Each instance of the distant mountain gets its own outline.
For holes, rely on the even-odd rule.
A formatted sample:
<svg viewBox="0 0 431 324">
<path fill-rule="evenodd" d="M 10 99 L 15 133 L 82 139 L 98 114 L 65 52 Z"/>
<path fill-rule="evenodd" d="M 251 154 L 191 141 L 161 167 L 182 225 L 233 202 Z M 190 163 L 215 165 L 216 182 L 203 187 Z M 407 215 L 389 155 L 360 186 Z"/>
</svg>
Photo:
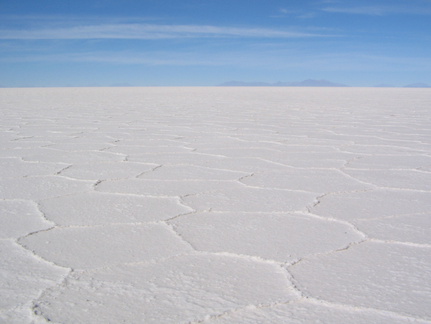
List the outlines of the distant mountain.
<svg viewBox="0 0 431 324">
<path fill-rule="evenodd" d="M 397 86 L 390 84 L 378 84 L 373 86 L 374 87 L 380 87 L 382 88 L 387 87 L 391 88 L 389 87 L 397 87 Z"/>
<path fill-rule="evenodd" d="M 278 82 L 274 83 L 258 82 L 251 82 L 233 81 L 222 83 L 217 86 L 236 86 L 247 87 L 251 86 L 260 87 L 348 87 L 344 84 L 334 83 L 330 81 L 326 80 L 320 80 L 309 79 L 298 82 Z"/>
<path fill-rule="evenodd" d="M 228 87 L 233 86 L 233 87 L 237 86 L 241 87 L 245 87 L 249 86 L 254 87 L 259 87 L 272 86 L 272 84 L 263 82 L 251 82 L 233 81 L 228 81 L 230 82 L 225 82 L 217 86 L 224 86 Z"/>
<path fill-rule="evenodd" d="M 423 83 L 412 83 L 414 84 L 409 84 L 403 87 L 406 88 L 430 88 L 431 86 L 427 84 Z"/>
<path fill-rule="evenodd" d="M 289 85 L 291 86 L 306 87 L 346 87 L 348 86 L 344 84 L 334 83 L 330 81 L 326 80 L 318 80 L 309 79 L 299 82 L 293 82 Z"/>
</svg>

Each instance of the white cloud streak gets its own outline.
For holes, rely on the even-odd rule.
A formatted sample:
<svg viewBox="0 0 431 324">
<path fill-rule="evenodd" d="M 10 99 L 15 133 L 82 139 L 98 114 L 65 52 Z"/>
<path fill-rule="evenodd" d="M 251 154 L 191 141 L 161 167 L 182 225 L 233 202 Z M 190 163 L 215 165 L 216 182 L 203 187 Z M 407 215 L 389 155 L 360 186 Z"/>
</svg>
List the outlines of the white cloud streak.
<svg viewBox="0 0 431 324">
<path fill-rule="evenodd" d="M 327 12 L 338 13 L 357 14 L 368 15 L 381 15 L 386 14 L 390 12 L 390 8 L 379 7 L 375 6 L 370 6 L 366 7 L 328 7 L 323 9 L 323 11 Z"/>
<path fill-rule="evenodd" d="M 99 25 L 92 25 L 76 26 L 64 28 L 31 29 L 23 30 L 0 30 L 0 39 L 23 40 L 52 39 L 135 39 L 151 40 L 162 39 L 187 38 L 229 37 L 262 38 L 292 38 L 315 37 L 323 37 L 328 35 L 316 34 L 305 32 L 263 28 L 247 28 L 225 27 L 202 25 L 167 25 L 145 24 L 103 24 Z"/>
<path fill-rule="evenodd" d="M 421 8 L 413 6 L 408 7 L 402 6 L 351 6 L 347 7 L 339 6 L 341 7 L 333 6 L 330 7 L 326 7 L 322 9 L 323 11 L 333 13 L 355 14 L 362 15 L 381 16 L 385 15 L 398 14 L 428 15 L 431 14 L 431 8 Z"/>
</svg>

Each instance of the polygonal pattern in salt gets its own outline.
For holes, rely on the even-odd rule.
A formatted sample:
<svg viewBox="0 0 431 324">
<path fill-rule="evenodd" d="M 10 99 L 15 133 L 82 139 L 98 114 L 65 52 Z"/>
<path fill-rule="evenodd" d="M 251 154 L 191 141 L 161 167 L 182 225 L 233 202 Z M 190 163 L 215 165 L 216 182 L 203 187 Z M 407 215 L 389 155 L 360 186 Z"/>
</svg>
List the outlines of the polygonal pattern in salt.
<svg viewBox="0 0 431 324">
<path fill-rule="evenodd" d="M 73 273 L 68 279 L 66 285 L 44 295 L 38 303 L 38 310 L 55 322 L 66 323 L 94 322 L 157 323 L 185 323 L 202 318 L 208 315 L 217 314 L 251 304 L 266 304 L 291 301 L 297 297 L 284 269 L 275 264 L 251 261 L 247 259 L 227 256 L 198 255 L 200 254 L 172 258 L 158 263 L 148 264 L 124 265 L 107 269 Z M 67 309 L 61 306 L 67 304 Z"/>
<path fill-rule="evenodd" d="M 93 163 L 81 164 L 75 164 L 61 171 L 60 175 L 78 179 L 89 180 L 87 179 L 100 180 L 129 178 L 136 177 L 145 172 L 151 172 L 158 165 L 154 164 L 150 164 L 127 162 L 91 162 Z"/>
<path fill-rule="evenodd" d="M 182 204 L 178 198 L 166 197 L 145 197 L 134 195 L 90 192 L 44 200 L 40 202 L 41 209 L 47 218 L 59 225 L 93 225 L 129 223 L 136 223 L 151 222 L 168 219 L 192 211 L 192 209 Z"/>
<path fill-rule="evenodd" d="M 14 179 L 8 178 L 4 179 L 0 179 L 0 199 L 18 199 L 37 200 L 42 199 L 87 191 L 92 189 L 94 183 L 91 181 L 76 181 L 56 176 L 45 176 L 43 177 L 40 176 L 36 177 L 30 177 Z"/>
<path fill-rule="evenodd" d="M 0 89 L 1 120 L 0 125 L 0 265 L 0 322 L 37 324 L 49 321 L 59 323 L 305 323 L 318 321 L 332 323 L 429 323 L 431 319 L 430 257 L 431 157 L 430 93 L 428 89 L 300 88 L 156 88 L 54 88 Z"/>
<path fill-rule="evenodd" d="M 425 213 L 429 211 L 431 207 L 431 192 L 417 192 L 405 190 L 370 190 L 372 191 L 335 194 L 319 197 L 319 203 L 314 206 L 310 211 L 316 214 L 327 217 L 332 217 L 338 219 L 350 220 L 361 219 L 376 219 L 391 216 L 408 214 Z"/>
<path fill-rule="evenodd" d="M 20 244 L 44 258 L 62 266 L 74 269 L 83 269 L 103 267 L 114 265 L 121 263 L 126 263 L 157 260 L 190 251 L 190 247 L 179 238 L 167 225 L 153 224 L 149 225 L 108 225 L 101 227 L 82 227 L 56 228 L 48 231 L 42 232 L 20 239 Z"/>
<path fill-rule="evenodd" d="M 35 203 L 31 201 L 27 201 L 11 200 L 13 201 L 2 200 L 0 203 L 0 221 L 1 225 L 0 230 L 0 239 L 11 238 L 18 238 L 27 234 L 27 233 L 34 232 L 50 228 L 55 224 L 45 219 Z"/>
<path fill-rule="evenodd" d="M 383 240 L 407 242 L 418 244 L 427 244 L 431 246 L 431 227 L 428 225 L 431 218 L 431 213 L 425 213 L 423 214 L 403 215 L 384 218 L 358 220 L 353 222 L 359 230 L 366 233 L 370 237 Z"/>
<path fill-rule="evenodd" d="M 52 175 L 62 170 L 67 165 L 59 163 L 48 163 L 26 162 L 18 158 L 0 158 L 0 178 L 17 178 L 38 175 Z"/>
<path fill-rule="evenodd" d="M 361 181 L 381 187 L 400 189 L 422 190 L 431 191 L 431 172 L 416 170 L 355 170 L 351 169 L 349 170 L 345 170 L 345 173 Z"/>
<path fill-rule="evenodd" d="M 308 296 L 333 302 L 344 304 L 396 312 L 408 316 L 418 316 L 431 321 L 431 310 L 426 306 L 431 304 L 431 283 L 429 279 L 431 275 L 431 247 L 418 248 L 399 244 L 365 242 L 361 244 L 352 246 L 348 249 L 327 255 L 307 258 L 291 267 L 290 270 L 300 290 Z"/>
<path fill-rule="evenodd" d="M 184 198 L 185 203 L 195 209 L 201 211 L 207 210 L 222 211 L 245 212 L 287 212 L 301 210 L 305 209 L 305 206 L 311 205 L 315 202 L 315 198 L 318 194 L 314 193 L 263 188 L 256 188 L 237 185 L 233 186 L 226 186 L 226 190 L 210 191 L 200 194 L 191 195 Z"/>
<path fill-rule="evenodd" d="M 234 180 L 242 177 L 248 174 L 247 173 L 235 172 L 234 171 L 217 169 L 195 166 L 183 165 L 178 166 L 163 166 L 150 173 L 145 173 L 138 178 L 146 179 L 169 180 Z"/>
<path fill-rule="evenodd" d="M 34 257 L 32 253 L 15 243 L 9 240 L 0 240 L 0 261 L 1 265 L 0 272 L 0 312 L 7 310 L 12 310 L 17 306 L 26 304 L 33 299 L 37 298 L 45 289 L 54 285 L 65 277 L 69 273 L 68 269 L 62 268 L 50 263 Z"/>
<path fill-rule="evenodd" d="M 364 237 L 348 225 L 322 219 L 316 219 L 305 215 L 279 214 L 230 213 L 198 213 L 181 217 L 172 221 L 177 232 L 197 249 L 203 251 L 236 253 L 284 262 L 292 261 L 307 255 L 326 252 L 347 247 L 350 243 L 361 241 Z"/>
<path fill-rule="evenodd" d="M 356 191 L 373 188 L 372 186 L 362 183 L 345 175 L 338 171 L 334 170 L 314 170 L 290 169 L 277 172 L 262 172 L 242 180 L 246 185 L 267 188 L 271 188 L 295 190 L 300 190 L 323 193 L 334 192 Z"/>
</svg>

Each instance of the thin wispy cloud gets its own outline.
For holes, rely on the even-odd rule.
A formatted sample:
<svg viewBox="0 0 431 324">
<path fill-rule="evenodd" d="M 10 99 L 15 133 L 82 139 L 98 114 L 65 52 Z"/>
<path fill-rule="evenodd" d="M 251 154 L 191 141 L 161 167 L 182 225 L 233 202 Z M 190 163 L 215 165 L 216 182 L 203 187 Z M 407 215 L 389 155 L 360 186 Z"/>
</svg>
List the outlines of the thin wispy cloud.
<svg viewBox="0 0 431 324">
<path fill-rule="evenodd" d="M 318 14 L 314 11 L 306 11 L 292 10 L 284 8 L 280 8 L 277 14 L 270 16 L 273 18 L 279 18 L 294 17 L 302 19 L 308 19 L 315 18 Z"/>
<path fill-rule="evenodd" d="M 379 16 L 397 14 L 403 14 L 426 15 L 431 15 L 431 8 L 423 8 L 412 6 L 382 6 L 376 5 L 374 6 L 331 6 L 321 9 L 326 12 L 335 13 L 353 14 L 362 15 L 366 15 Z"/>
<path fill-rule="evenodd" d="M 263 28 L 244 28 L 203 25 L 168 25 L 146 24 L 103 24 L 99 25 L 92 25 L 76 26 L 61 28 L 50 28 L 19 30 L 0 30 L 0 39 L 28 40 L 45 39 L 155 39 L 188 38 L 223 37 L 271 38 L 286 38 L 317 37 L 328 36 L 324 35 L 306 32 Z"/>
<path fill-rule="evenodd" d="M 154 66 L 158 65 L 169 66 L 209 66 L 225 65 L 230 63 L 222 58 L 210 57 L 203 58 L 193 53 L 181 52 L 122 52 L 114 53 L 107 51 L 99 51 L 97 52 L 71 53 L 55 54 L 42 54 L 24 55 L 17 57 L 0 58 L 0 62 L 8 63 L 25 62 L 56 62 L 95 63 L 103 63 L 125 65 L 137 65 Z"/>
<path fill-rule="evenodd" d="M 282 9 L 279 9 L 279 13 L 284 14 L 291 14 L 296 12 L 294 11 L 292 11 L 284 8 L 280 8 Z"/>
<path fill-rule="evenodd" d="M 366 7 L 327 7 L 322 10 L 326 12 L 339 13 L 355 14 L 374 15 L 380 15 L 387 14 L 392 11 L 391 10 L 390 8 L 387 8 L 375 6 L 370 6 Z"/>
<path fill-rule="evenodd" d="M 19 29 L 26 30 L 41 30 L 45 29 L 68 28 L 83 26 L 113 25 L 142 24 L 155 24 L 161 19 L 157 17 L 141 16 L 138 17 L 132 16 L 122 17 L 124 16 L 111 16 L 108 18 L 104 17 L 87 15 L 88 16 L 60 15 L 8 15 L 0 14 L 0 26 L 19 26 Z"/>
</svg>

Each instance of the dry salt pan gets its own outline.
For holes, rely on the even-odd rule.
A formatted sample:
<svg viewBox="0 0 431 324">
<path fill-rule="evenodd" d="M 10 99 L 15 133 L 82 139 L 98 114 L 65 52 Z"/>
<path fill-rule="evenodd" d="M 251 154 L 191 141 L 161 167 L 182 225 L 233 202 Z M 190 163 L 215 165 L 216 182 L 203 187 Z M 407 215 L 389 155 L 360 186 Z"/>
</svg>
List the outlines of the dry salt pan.
<svg viewBox="0 0 431 324">
<path fill-rule="evenodd" d="M 159 323 L 377 323 L 431 323 L 431 283 L 431 92 L 426 89 L 307 88 L 57 88 L 29 89 L 0 89 L 0 223 L 0 322 L 9 323 Z"/>
</svg>

